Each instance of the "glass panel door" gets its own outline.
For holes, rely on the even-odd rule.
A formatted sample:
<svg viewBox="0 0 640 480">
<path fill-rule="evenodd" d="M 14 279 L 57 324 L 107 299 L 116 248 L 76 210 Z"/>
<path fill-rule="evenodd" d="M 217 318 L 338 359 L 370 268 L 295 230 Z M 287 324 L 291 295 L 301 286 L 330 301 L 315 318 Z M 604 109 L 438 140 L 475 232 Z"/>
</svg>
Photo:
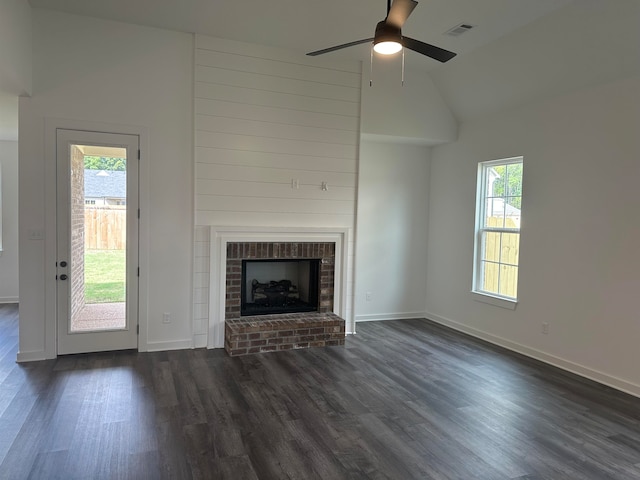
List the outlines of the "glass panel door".
<svg viewBox="0 0 640 480">
<path fill-rule="evenodd" d="M 131 348 L 137 347 L 137 146 L 138 140 L 136 136 L 62 130 L 57 134 L 58 151 L 58 354 Z"/>
</svg>

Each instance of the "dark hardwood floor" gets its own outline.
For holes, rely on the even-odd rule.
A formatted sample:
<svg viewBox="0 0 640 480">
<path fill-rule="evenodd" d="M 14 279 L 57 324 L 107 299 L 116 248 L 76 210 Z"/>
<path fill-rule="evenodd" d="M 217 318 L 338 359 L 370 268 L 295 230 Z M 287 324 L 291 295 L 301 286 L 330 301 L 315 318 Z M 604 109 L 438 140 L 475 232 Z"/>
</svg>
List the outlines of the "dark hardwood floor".
<svg viewBox="0 0 640 480">
<path fill-rule="evenodd" d="M 358 324 L 358 334 L 348 338 L 346 346 L 253 355 L 230 358 L 221 350 L 193 350 L 152 353 L 123 352 L 68 356 L 56 360 L 17 365 L 17 307 L 0 304 L 0 478 L 5 479 L 277 479 L 528 479 L 640 479 L 640 400 L 467 337 L 427 321 L 411 320 Z"/>
</svg>

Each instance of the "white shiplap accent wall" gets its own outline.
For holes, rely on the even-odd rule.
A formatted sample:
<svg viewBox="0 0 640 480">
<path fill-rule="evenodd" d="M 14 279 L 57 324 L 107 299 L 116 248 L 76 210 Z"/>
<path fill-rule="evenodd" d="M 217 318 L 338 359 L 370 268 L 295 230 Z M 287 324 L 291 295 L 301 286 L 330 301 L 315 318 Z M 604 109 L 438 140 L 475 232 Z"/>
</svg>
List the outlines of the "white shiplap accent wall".
<svg viewBox="0 0 640 480">
<path fill-rule="evenodd" d="M 207 345 L 207 331 L 209 319 L 209 298 L 210 272 L 210 228 L 205 226 L 196 226 L 194 234 L 194 239 L 195 243 L 194 250 L 193 315 L 194 347 L 203 347 Z"/>
<path fill-rule="evenodd" d="M 195 58 L 195 105 L 196 225 L 330 226 L 353 227 L 355 214 L 361 78 L 360 63 L 320 60 L 281 50 L 197 35 Z M 292 188 L 292 180 L 298 180 L 300 188 Z M 323 181 L 328 184 L 327 192 L 321 189 Z"/>
<path fill-rule="evenodd" d="M 303 54 L 262 46 L 203 36 L 196 36 L 195 51 L 194 123 L 196 252 L 209 243 L 202 226 L 327 227 L 355 228 L 360 115 L 361 63 L 307 57 Z M 194 273 L 194 334 L 206 335 L 204 316 L 212 310 L 199 293 L 208 288 L 208 257 L 196 253 Z M 350 241 L 347 280 L 347 321 L 352 317 L 354 246 Z M 328 188 L 322 189 L 324 181 Z"/>
</svg>

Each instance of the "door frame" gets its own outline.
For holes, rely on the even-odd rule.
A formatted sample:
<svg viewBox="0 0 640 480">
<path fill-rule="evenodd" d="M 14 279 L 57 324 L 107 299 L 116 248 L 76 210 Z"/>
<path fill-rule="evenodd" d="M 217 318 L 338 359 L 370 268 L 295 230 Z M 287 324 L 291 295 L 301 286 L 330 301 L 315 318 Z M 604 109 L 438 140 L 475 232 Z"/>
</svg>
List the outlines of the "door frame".
<svg viewBox="0 0 640 480">
<path fill-rule="evenodd" d="M 138 322 L 139 328 L 138 351 L 148 351 L 148 270 L 149 220 L 148 216 L 149 180 L 149 168 L 147 158 L 149 139 L 148 129 L 144 127 L 97 122 L 54 118 L 45 118 L 45 149 L 44 153 L 45 167 L 45 180 L 43 185 L 45 197 L 45 249 L 44 253 L 45 273 L 44 283 L 45 291 L 45 329 L 43 341 L 46 359 L 57 358 L 57 282 L 56 278 L 57 238 L 57 192 L 56 172 L 57 162 L 57 130 L 61 129 L 105 133 L 135 135 L 139 137 L 140 160 L 139 165 L 139 183 L 138 190 L 140 217 L 138 228 L 138 262 L 140 269 L 138 280 Z"/>
<path fill-rule="evenodd" d="M 58 271 L 57 354 L 67 354 L 138 348 L 138 279 L 137 275 L 138 263 L 138 161 L 139 139 L 138 135 L 128 135 L 64 129 L 57 129 L 57 206 L 58 230 L 56 238 L 58 250 Z M 70 324 L 73 311 L 74 285 L 79 281 L 73 268 L 77 259 L 72 240 L 73 206 L 79 200 L 74 197 L 72 150 L 74 146 L 126 148 L 126 261 L 125 270 L 126 284 L 125 317 L 126 321 L 125 328 L 93 330 L 70 332 Z M 84 255 L 86 248 L 83 243 L 81 250 Z M 83 201 L 81 207 L 84 211 L 85 206 Z M 63 260 L 68 263 L 60 265 Z M 82 308 L 86 307 L 82 301 Z"/>
</svg>

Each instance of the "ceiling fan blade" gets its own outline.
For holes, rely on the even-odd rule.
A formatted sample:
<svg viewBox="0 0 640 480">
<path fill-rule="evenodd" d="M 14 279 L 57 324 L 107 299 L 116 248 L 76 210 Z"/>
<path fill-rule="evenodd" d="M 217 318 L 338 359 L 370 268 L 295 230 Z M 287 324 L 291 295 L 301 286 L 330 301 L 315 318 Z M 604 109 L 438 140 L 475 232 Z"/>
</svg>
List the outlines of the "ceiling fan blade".
<svg viewBox="0 0 640 480">
<path fill-rule="evenodd" d="M 315 56 L 331 52 L 349 47 L 366 43 L 371 43 L 375 39 L 371 38 L 367 38 L 369 39 L 364 39 L 335 46 L 320 50 L 312 52 L 307 53 L 306 55 L 311 56 Z"/>
<path fill-rule="evenodd" d="M 423 42 L 404 36 L 403 35 L 402 40 L 404 47 L 444 63 L 450 60 L 458 54 L 449 51 Z"/>
<path fill-rule="evenodd" d="M 418 4 L 418 2 L 414 0 L 394 0 L 389 11 L 385 22 L 399 29 L 401 29 L 409 16 Z"/>
</svg>

